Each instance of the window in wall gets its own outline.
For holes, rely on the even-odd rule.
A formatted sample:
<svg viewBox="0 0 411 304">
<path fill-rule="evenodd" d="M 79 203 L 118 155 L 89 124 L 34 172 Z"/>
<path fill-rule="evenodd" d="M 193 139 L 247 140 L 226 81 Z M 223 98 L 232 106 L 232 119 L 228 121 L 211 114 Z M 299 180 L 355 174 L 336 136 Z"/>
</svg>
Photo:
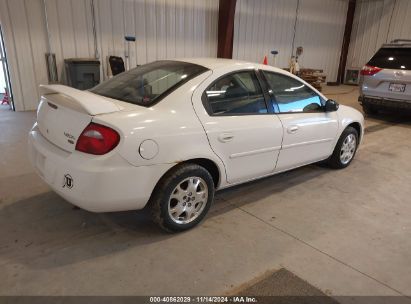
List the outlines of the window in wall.
<svg viewBox="0 0 411 304">
<path fill-rule="evenodd" d="M 272 91 L 279 108 L 280 113 L 299 112 L 318 112 L 323 111 L 323 102 L 321 97 L 307 86 L 301 82 L 288 76 L 264 71 L 263 72 Z"/>
<path fill-rule="evenodd" d="M 268 113 L 267 107 L 265 101 L 262 90 L 254 71 L 243 71 L 225 76 L 219 79 L 206 90 L 206 94 L 209 106 L 208 108 L 209 114 L 218 115 L 224 115 L 247 114 L 251 115 Z"/>
</svg>

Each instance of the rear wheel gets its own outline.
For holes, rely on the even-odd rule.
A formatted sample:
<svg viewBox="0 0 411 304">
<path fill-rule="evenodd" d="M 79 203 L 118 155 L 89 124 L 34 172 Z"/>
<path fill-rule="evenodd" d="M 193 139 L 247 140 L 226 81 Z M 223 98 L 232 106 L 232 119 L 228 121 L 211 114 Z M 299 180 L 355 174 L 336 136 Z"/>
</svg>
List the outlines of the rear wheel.
<svg viewBox="0 0 411 304">
<path fill-rule="evenodd" d="M 213 202 L 215 189 L 212 177 L 206 169 L 196 164 L 183 164 L 166 174 L 160 181 L 156 187 L 150 200 L 150 203 L 153 219 L 160 227 L 167 231 L 172 232 L 184 231 L 193 227 L 199 223 L 205 216 Z"/>
<path fill-rule="evenodd" d="M 337 169 L 341 169 L 346 167 L 350 164 L 354 157 L 356 153 L 359 141 L 359 135 L 356 129 L 352 127 L 347 127 L 343 132 L 340 137 L 336 145 L 332 155 L 328 161 L 328 165 L 333 168 Z"/>
</svg>

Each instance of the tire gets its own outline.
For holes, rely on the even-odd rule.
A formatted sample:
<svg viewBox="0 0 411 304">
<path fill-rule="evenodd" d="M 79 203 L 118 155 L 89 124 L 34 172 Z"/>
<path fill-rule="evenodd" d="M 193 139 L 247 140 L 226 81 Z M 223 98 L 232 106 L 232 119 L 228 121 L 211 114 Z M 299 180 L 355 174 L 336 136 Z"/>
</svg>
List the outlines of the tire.
<svg viewBox="0 0 411 304">
<path fill-rule="evenodd" d="M 354 158 L 358 147 L 359 139 L 359 135 L 356 129 L 352 127 L 347 127 L 342 133 L 336 145 L 332 155 L 328 160 L 328 165 L 335 169 L 342 169 L 348 167 Z M 355 139 L 355 143 L 352 143 L 351 139 Z M 345 156 L 342 155 L 345 153 Z"/>
<path fill-rule="evenodd" d="M 362 107 L 365 114 L 370 115 L 376 115 L 378 114 L 378 110 L 374 107 L 370 105 L 364 104 L 362 104 Z"/>
<path fill-rule="evenodd" d="M 191 164 L 187 163 L 178 166 L 167 173 L 162 178 L 156 186 L 150 199 L 149 205 L 151 210 L 153 221 L 163 229 L 169 232 L 178 232 L 190 229 L 200 223 L 207 213 L 214 199 L 215 188 L 213 179 L 209 172 L 203 167 L 196 164 Z M 197 189 L 194 185 L 198 183 Z"/>
</svg>

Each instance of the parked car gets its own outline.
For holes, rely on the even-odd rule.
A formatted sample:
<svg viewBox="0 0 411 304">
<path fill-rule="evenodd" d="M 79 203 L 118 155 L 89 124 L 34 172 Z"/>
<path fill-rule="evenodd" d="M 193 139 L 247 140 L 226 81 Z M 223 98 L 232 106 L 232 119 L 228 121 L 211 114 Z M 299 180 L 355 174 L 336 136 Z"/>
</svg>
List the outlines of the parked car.
<svg viewBox="0 0 411 304">
<path fill-rule="evenodd" d="M 118 75 L 87 92 L 60 85 L 41 86 L 42 95 L 37 114 L 37 120 L 29 135 L 29 152 L 31 161 L 38 173 L 54 191 L 73 204 L 92 212 L 106 212 L 143 209 L 147 204 L 152 210 L 154 221 L 168 231 L 181 231 L 193 227 L 203 219 L 213 202 L 215 190 L 221 189 L 309 164 L 325 160 L 334 168 L 345 168 L 351 163 L 363 136 L 364 125 L 362 113 L 328 99 L 308 84 L 290 73 L 269 66 L 232 60 L 216 59 L 159 60 Z"/>
<path fill-rule="evenodd" d="M 398 39 L 389 44 L 383 45 L 363 68 L 360 73 L 360 94 L 359 101 L 362 105 L 364 112 L 370 114 L 375 114 L 380 110 L 411 110 L 411 40 L 402 40 Z"/>
</svg>

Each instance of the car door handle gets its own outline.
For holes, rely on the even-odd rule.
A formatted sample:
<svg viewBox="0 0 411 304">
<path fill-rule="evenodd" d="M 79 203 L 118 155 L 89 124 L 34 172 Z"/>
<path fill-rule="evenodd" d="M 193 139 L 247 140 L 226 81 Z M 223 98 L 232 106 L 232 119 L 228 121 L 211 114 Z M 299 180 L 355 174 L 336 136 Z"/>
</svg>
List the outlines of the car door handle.
<svg viewBox="0 0 411 304">
<path fill-rule="evenodd" d="M 291 126 L 287 128 L 287 132 L 290 134 L 292 134 L 296 133 L 299 129 L 299 127 L 295 125 L 296 126 Z"/>
<path fill-rule="evenodd" d="M 234 139 L 234 135 L 231 133 L 223 133 L 218 136 L 218 140 L 223 143 L 229 142 L 233 140 Z"/>
</svg>

